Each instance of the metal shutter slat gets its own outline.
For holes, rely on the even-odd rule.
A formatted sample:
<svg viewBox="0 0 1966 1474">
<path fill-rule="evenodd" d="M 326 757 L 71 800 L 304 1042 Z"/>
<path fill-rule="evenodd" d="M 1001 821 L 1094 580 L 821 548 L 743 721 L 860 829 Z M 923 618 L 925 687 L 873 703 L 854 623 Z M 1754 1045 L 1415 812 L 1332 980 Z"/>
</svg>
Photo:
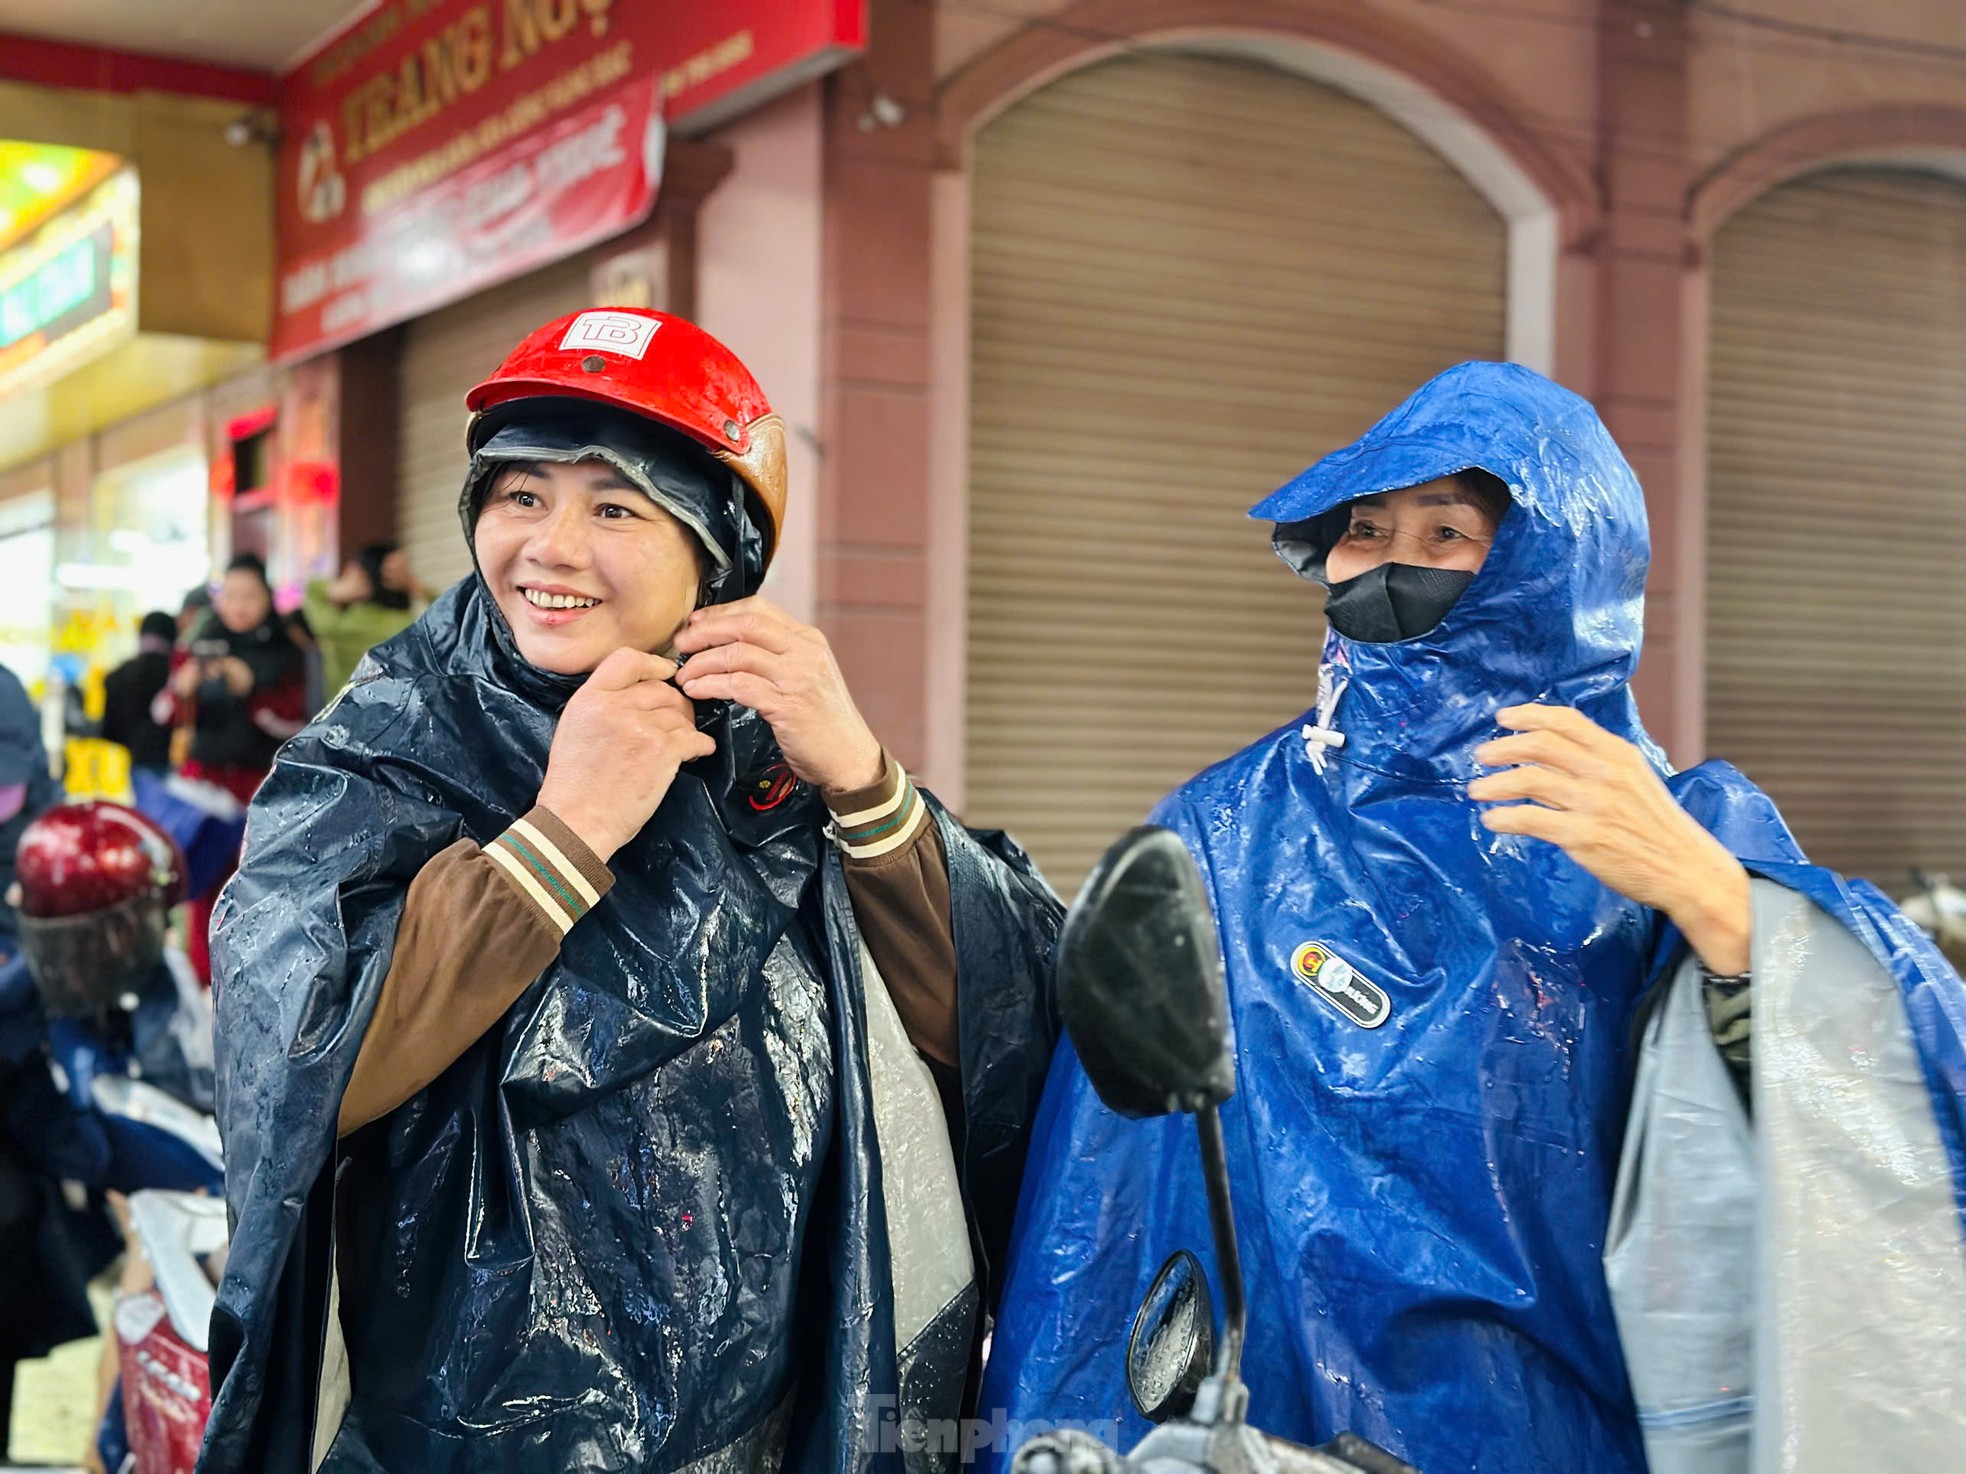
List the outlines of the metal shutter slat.
<svg viewBox="0 0 1966 1474">
<path fill-rule="evenodd" d="M 1966 874 L 1966 581 L 1959 576 L 1966 540 L 1966 187 L 1910 169 L 1846 168 L 1813 175 L 1765 194 L 1725 225 L 1714 240 L 1709 417 L 1708 746 L 1767 789 L 1814 860 L 1901 891 L 1911 865 Z"/>
<path fill-rule="evenodd" d="M 1179 782 L 1298 715 L 1313 699 L 1322 633 L 1319 592 L 1288 574 L 1244 509 L 1320 455 L 1354 438 L 1426 378 L 1461 359 L 1502 354 L 1506 242 L 1503 222 L 1439 157 L 1366 104 L 1262 65 L 1214 59 L 1136 53 L 1063 77 L 990 123 L 977 139 L 973 182 L 967 811 L 977 822 L 1010 828 L 1068 895 L 1103 848 Z"/>
</svg>

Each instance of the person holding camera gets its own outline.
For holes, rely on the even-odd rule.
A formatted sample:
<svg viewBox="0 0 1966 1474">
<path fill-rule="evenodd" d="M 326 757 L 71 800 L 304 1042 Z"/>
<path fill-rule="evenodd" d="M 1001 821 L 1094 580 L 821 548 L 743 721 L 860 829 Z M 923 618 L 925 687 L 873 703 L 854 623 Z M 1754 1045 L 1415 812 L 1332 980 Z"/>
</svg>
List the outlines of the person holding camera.
<svg viewBox="0 0 1966 1474">
<path fill-rule="evenodd" d="M 243 804 L 249 801 L 270 770 L 279 745 L 300 730 L 306 719 L 303 661 L 277 613 L 263 562 L 253 554 L 243 553 L 231 560 L 214 599 L 211 614 L 175 658 L 170 680 L 152 707 L 157 722 L 189 731 L 189 754 L 181 775 L 215 784 Z M 202 979 L 210 983 L 208 932 L 214 900 L 223 878 L 188 902 L 188 954 Z"/>
</svg>

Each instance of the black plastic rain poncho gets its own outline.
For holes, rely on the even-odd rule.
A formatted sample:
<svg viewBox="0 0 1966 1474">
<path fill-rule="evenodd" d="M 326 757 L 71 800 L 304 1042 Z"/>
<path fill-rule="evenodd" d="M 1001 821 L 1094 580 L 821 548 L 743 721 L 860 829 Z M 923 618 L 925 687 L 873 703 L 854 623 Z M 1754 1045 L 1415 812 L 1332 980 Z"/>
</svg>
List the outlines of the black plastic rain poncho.
<svg viewBox="0 0 1966 1474">
<path fill-rule="evenodd" d="M 389 962 L 410 879 L 460 836 L 488 843 L 535 802 L 561 706 L 577 683 L 529 666 L 476 577 L 450 590 L 412 628 L 371 654 L 340 701 L 286 747 L 252 807 L 244 860 L 216 918 L 218 1085 L 235 1234 L 212 1331 L 214 1410 L 201 1469 L 272 1474 L 309 1467 L 310 1446 L 326 1445 L 329 1470 L 652 1470 L 748 1467 L 761 1440 L 784 1440 L 788 1469 L 900 1468 L 897 1402 L 953 1415 L 971 1345 L 944 1322 L 897 1353 L 889 1229 L 905 1232 L 908 1183 L 884 1180 L 865 955 L 817 794 L 770 784 L 783 759 L 758 715 L 720 702 L 698 708 L 718 751 L 684 768 L 648 826 L 610 862 L 617 882 L 501 1022 L 409 1103 L 336 1144 L 336 1113 Z M 976 1252 L 986 1269 L 1008 1229 L 1030 1117 L 1052 1046 L 1047 968 L 1060 908 L 1018 850 L 1001 836 L 969 832 L 934 807 L 949 870 L 959 971 L 960 1085 L 954 1149 Z M 466 514 L 494 459 L 573 459 L 594 446 L 513 423 L 478 454 Z M 763 559 L 749 516 L 698 518 L 738 576 L 718 580 L 712 597 L 736 597 L 755 584 Z M 667 475 L 638 445 L 616 442 L 602 452 L 701 514 L 701 477 Z M 350 1372 L 346 1416 L 321 1403 L 332 1278 Z"/>
</svg>

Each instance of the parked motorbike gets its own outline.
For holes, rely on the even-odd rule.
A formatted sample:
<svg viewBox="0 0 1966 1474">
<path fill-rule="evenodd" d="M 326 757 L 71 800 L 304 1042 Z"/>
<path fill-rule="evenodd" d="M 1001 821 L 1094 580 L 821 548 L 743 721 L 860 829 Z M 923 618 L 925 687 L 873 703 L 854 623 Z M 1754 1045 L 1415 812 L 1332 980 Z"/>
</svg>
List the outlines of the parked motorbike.
<svg viewBox="0 0 1966 1474">
<path fill-rule="evenodd" d="M 1015 1474 L 1419 1474 L 1396 1456 L 1348 1432 L 1315 1449 L 1264 1433 L 1248 1419 L 1248 1388 L 1240 1379 L 1246 1305 L 1219 1107 L 1235 1092 L 1227 996 L 1216 930 L 1198 869 L 1181 840 L 1163 828 L 1135 828 L 1108 851 L 1083 886 L 1061 936 L 1057 976 L 1060 1009 L 1087 1076 L 1106 1106 L 1133 1119 L 1180 1113 L 1195 1115 L 1206 1181 L 1214 1255 L 1223 1290 L 1223 1331 L 1215 1345 L 1213 1298 L 1199 1259 L 1185 1248 L 1171 1257 L 1158 1273 L 1134 1319 L 1126 1355 L 1127 1383 L 1137 1409 L 1158 1426 L 1125 1456 L 1082 1430 L 1062 1429 L 1030 1439 L 1014 1455 Z"/>
<path fill-rule="evenodd" d="M 62 805 L 36 818 L 21 837 L 12 905 L 20 951 L 0 961 L 0 1248 L 22 1272 L 0 1278 L 0 1394 L 7 1393 L 13 1365 L 97 1330 L 85 1287 L 124 1247 L 113 1212 L 119 1196 L 157 1188 L 220 1195 L 224 1172 L 213 1115 L 212 1025 L 209 1004 L 183 957 L 166 947 L 167 914 L 184 893 L 184 861 L 169 836 L 143 816 L 117 804 Z M 0 1399 L 0 1458 L 6 1451 L 9 1398 Z"/>
</svg>

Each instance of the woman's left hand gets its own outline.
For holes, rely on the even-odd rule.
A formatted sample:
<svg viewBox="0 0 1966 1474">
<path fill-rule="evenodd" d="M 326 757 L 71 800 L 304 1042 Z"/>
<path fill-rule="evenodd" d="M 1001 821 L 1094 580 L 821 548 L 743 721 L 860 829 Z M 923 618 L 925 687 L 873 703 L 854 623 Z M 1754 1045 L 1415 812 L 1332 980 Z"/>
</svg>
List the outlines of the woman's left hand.
<svg viewBox="0 0 1966 1474">
<path fill-rule="evenodd" d="M 1751 960 L 1751 908 L 1747 873 L 1730 852 L 1678 806 L 1640 749 L 1570 708 L 1528 704 L 1499 711 L 1497 722 L 1515 734 L 1488 742 L 1474 751 L 1477 762 L 1506 769 L 1471 782 L 1468 796 L 1480 802 L 1507 805 L 1483 810 L 1480 820 L 1491 832 L 1531 836 L 1554 844 L 1604 884 L 1635 902 L 1664 911 L 1679 927 L 1708 969 L 1723 976 L 1747 972 Z"/>
<path fill-rule="evenodd" d="M 798 621 L 763 596 L 697 609 L 675 638 L 675 649 L 686 658 L 675 680 L 690 700 L 729 699 L 756 710 L 770 724 L 787 761 L 798 777 L 832 794 L 848 793 L 878 783 L 884 770 L 883 750 L 854 703 L 827 640 L 819 631 Z"/>
</svg>

